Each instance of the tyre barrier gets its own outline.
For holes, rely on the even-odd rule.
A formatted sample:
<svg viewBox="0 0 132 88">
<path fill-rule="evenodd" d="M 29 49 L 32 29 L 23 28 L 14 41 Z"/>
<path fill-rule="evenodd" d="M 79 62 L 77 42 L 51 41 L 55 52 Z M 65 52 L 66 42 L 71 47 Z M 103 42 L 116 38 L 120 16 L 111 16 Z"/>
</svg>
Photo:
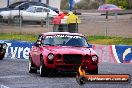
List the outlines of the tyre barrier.
<svg viewBox="0 0 132 88">
<path fill-rule="evenodd" d="M 99 62 L 103 62 L 118 63 L 132 63 L 132 46 L 124 45 L 92 45 L 92 47 L 97 53 L 99 57 Z"/>
<path fill-rule="evenodd" d="M 33 42 L 22 41 L 10 40 L 4 40 L 4 42 L 6 42 L 8 46 L 6 52 L 5 57 L 7 57 L 13 59 L 28 59 L 29 57 L 29 53 L 31 48 L 33 44 Z"/>
<path fill-rule="evenodd" d="M 99 62 L 117 63 L 132 63 L 132 46 L 126 45 L 101 45 L 93 44 L 89 46 L 92 47 L 97 53 L 99 57 Z M 32 46 L 35 43 L 31 42 L 24 41 L 8 40 L 1 40 L 7 43 L 8 45 L 6 52 L 5 57 L 9 57 L 13 59 L 28 59 L 30 50 Z"/>
</svg>

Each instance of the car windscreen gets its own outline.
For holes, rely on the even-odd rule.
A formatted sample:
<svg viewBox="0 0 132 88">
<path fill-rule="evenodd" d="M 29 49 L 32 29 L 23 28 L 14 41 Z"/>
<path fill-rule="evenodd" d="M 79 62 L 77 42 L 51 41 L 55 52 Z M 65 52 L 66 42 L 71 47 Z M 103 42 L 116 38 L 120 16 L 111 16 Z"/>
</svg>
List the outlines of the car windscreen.
<svg viewBox="0 0 132 88">
<path fill-rule="evenodd" d="M 88 47 L 88 44 L 85 38 L 86 37 L 75 35 L 53 35 L 51 36 L 45 36 L 45 38 L 43 40 L 43 45 L 46 46 L 70 46 L 83 47 Z"/>
<path fill-rule="evenodd" d="M 22 3 L 24 2 L 17 2 L 15 3 L 14 3 L 8 6 L 8 8 L 13 9 L 17 6 L 21 4 Z"/>
</svg>

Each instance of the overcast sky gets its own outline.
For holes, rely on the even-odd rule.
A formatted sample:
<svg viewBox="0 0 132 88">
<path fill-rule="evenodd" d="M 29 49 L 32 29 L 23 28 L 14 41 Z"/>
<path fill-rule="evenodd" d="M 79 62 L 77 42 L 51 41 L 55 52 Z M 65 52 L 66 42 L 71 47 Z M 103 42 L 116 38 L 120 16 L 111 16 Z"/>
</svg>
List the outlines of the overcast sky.
<svg viewBox="0 0 132 88">
<path fill-rule="evenodd" d="M 74 0 L 75 2 L 79 2 L 81 0 Z"/>
</svg>

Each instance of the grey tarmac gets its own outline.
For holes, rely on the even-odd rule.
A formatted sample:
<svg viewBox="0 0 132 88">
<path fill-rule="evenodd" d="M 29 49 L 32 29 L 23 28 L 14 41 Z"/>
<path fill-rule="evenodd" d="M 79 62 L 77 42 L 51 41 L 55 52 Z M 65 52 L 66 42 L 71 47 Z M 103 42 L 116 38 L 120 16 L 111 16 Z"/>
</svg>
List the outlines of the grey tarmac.
<svg viewBox="0 0 132 88">
<path fill-rule="evenodd" d="M 132 83 L 124 84 L 115 84 L 99 83 L 101 84 L 93 83 L 87 83 L 83 85 L 79 85 L 76 81 L 75 74 L 65 73 L 59 73 L 53 76 L 45 77 L 41 77 L 40 78 L 39 73 L 35 74 L 32 74 L 28 73 L 28 60 L 20 59 L 16 59 L 4 58 L 4 60 L 1 60 L 0 63 L 0 88 L 132 88 Z M 102 74 L 130 74 L 132 77 L 132 72 L 131 67 L 132 69 L 132 64 L 123 64 L 105 63 L 100 63 L 99 66 L 99 73 Z"/>
</svg>

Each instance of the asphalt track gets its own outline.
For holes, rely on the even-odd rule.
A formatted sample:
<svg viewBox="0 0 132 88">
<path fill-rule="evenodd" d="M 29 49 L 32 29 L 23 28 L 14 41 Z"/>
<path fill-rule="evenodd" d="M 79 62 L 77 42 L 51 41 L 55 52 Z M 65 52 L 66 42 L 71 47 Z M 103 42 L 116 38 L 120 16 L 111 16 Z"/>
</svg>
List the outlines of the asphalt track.
<svg viewBox="0 0 132 88">
<path fill-rule="evenodd" d="M 5 58 L 5 59 L 0 61 L 0 88 L 132 88 L 132 83 L 124 84 L 114 84 L 102 83 L 98 84 L 92 83 L 87 83 L 83 85 L 79 85 L 76 81 L 75 74 L 61 73 L 57 74 L 53 76 L 45 77 L 41 77 L 40 78 L 39 73 L 35 74 L 32 74 L 28 73 L 28 60 L 24 60 L 16 59 L 14 60 L 9 58 Z M 99 66 L 99 73 L 102 74 L 130 74 L 132 77 L 132 64 L 120 64 L 104 63 L 100 63 Z"/>
</svg>

